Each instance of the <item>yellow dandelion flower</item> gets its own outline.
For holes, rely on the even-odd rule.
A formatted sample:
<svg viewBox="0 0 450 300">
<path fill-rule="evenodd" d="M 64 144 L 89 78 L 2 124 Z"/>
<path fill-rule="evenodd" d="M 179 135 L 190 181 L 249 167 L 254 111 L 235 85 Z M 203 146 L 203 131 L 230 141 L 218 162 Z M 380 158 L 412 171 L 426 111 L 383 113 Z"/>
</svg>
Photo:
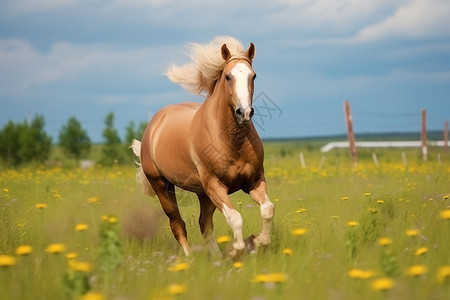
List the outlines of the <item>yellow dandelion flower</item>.
<svg viewBox="0 0 450 300">
<path fill-rule="evenodd" d="M 351 227 L 355 227 L 359 226 L 359 222 L 357 221 L 349 221 L 348 220 L 347 225 Z"/>
<path fill-rule="evenodd" d="M 182 284 L 172 284 L 168 286 L 167 290 L 170 295 L 176 295 L 183 294 L 187 292 L 187 288 L 186 285 Z"/>
<path fill-rule="evenodd" d="M 337 215 L 333 215 L 332 218 L 337 219 L 339 219 L 341 217 Z"/>
<path fill-rule="evenodd" d="M 103 294 L 95 292 L 88 292 L 80 297 L 80 300 L 105 300 L 106 298 Z"/>
<path fill-rule="evenodd" d="M 34 206 L 39 209 L 44 209 L 48 207 L 48 204 L 44 203 L 38 203 Z"/>
<path fill-rule="evenodd" d="M 243 263 L 239 261 L 235 262 L 234 261 L 233 266 L 234 268 L 239 269 L 243 267 Z"/>
<path fill-rule="evenodd" d="M 437 280 L 439 283 L 450 282 L 450 265 L 446 265 L 440 267 L 437 272 Z"/>
<path fill-rule="evenodd" d="M 287 275 L 283 273 L 273 273 L 269 274 L 269 282 L 280 283 L 285 282 L 287 279 Z"/>
<path fill-rule="evenodd" d="M 293 230 L 292 233 L 295 236 L 302 236 L 306 234 L 307 233 L 307 229 L 305 228 L 297 228 Z"/>
<path fill-rule="evenodd" d="M 51 193 L 52 193 L 54 198 L 59 199 L 63 198 L 62 197 L 60 193 L 56 190 L 52 190 Z"/>
<path fill-rule="evenodd" d="M 371 285 L 371 289 L 373 290 L 384 291 L 392 289 L 395 285 L 395 281 L 389 278 L 381 278 L 373 281 L 372 281 Z"/>
<path fill-rule="evenodd" d="M 368 209 L 369 212 L 373 214 L 378 212 L 378 210 L 379 209 L 375 208 L 372 207 Z"/>
<path fill-rule="evenodd" d="M 268 274 L 259 274 L 255 276 L 252 280 L 254 282 L 268 282 Z"/>
<path fill-rule="evenodd" d="M 7 188 L 3 188 L 3 190 L 5 193 L 9 192 L 9 189 Z"/>
<path fill-rule="evenodd" d="M 345 201 L 346 200 L 350 199 L 349 198 L 348 196 L 343 196 L 345 197 L 340 198 Z"/>
<path fill-rule="evenodd" d="M 172 272 L 176 272 L 185 270 L 189 269 L 189 265 L 186 263 L 180 263 L 176 264 L 168 268 L 168 270 Z"/>
<path fill-rule="evenodd" d="M 283 250 L 283 254 L 287 255 L 291 255 L 293 254 L 293 250 L 290 248 L 284 248 Z"/>
<path fill-rule="evenodd" d="M 378 204 L 383 204 L 384 202 L 384 200 L 380 200 L 382 199 L 378 200 L 377 201 Z"/>
<path fill-rule="evenodd" d="M 363 270 L 359 269 L 353 269 L 349 271 L 348 276 L 351 278 L 362 279 L 366 279 L 370 278 L 374 276 L 374 272 L 370 271 Z"/>
<path fill-rule="evenodd" d="M 269 273 L 267 274 L 259 274 L 254 277 L 252 281 L 255 282 L 268 283 L 266 282 L 277 283 L 281 283 L 286 281 L 287 279 L 287 275 L 283 273 Z"/>
<path fill-rule="evenodd" d="M 89 227 L 89 225 L 84 223 L 79 223 L 81 224 L 77 224 L 75 227 L 75 231 L 84 231 L 88 229 Z"/>
<path fill-rule="evenodd" d="M 230 242 L 232 240 L 230 236 L 226 235 L 222 236 L 219 236 L 216 240 L 216 241 L 218 244 Z"/>
<path fill-rule="evenodd" d="M 65 245 L 60 243 L 55 243 L 47 246 L 45 250 L 48 253 L 57 254 L 65 251 L 66 249 Z"/>
<path fill-rule="evenodd" d="M 86 262 L 73 260 L 69 260 L 68 265 L 69 269 L 70 269 L 77 272 L 87 273 L 91 272 L 92 268 L 92 266 L 90 263 Z"/>
<path fill-rule="evenodd" d="M 366 197 L 370 197 L 371 195 L 372 194 L 368 192 L 366 193 L 365 194 Z"/>
<path fill-rule="evenodd" d="M 12 256 L 8 255 L 0 255 L 0 267 L 10 267 L 15 265 L 16 263 L 16 258 Z"/>
<path fill-rule="evenodd" d="M 386 246 L 391 245 L 393 241 L 392 238 L 386 237 L 382 238 L 381 237 L 378 241 L 378 244 L 382 246 Z"/>
<path fill-rule="evenodd" d="M 117 217 L 111 216 L 109 217 L 108 217 L 107 221 L 112 224 L 114 224 L 118 222 L 118 221 Z"/>
<path fill-rule="evenodd" d="M 99 202 L 99 198 L 97 197 L 89 197 L 87 200 L 88 203 L 95 203 Z"/>
<path fill-rule="evenodd" d="M 447 209 L 440 212 L 440 218 L 446 220 L 450 220 L 450 209 Z"/>
<path fill-rule="evenodd" d="M 279 202 L 281 200 L 278 198 L 276 198 L 275 197 L 274 202 Z"/>
<path fill-rule="evenodd" d="M 70 260 L 78 258 L 78 254 L 74 252 L 70 252 L 66 254 L 66 258 Z"/>
<path fill-rule="evenodd" d="M 426 247 L 421 247 L 419 248 L 415 251 L 415 255 L 418 256 L 422 255 L 428 252 L 428 248 Z"/>
<path fill-rule="evenodd" d="M 295 213 L 302 213 L 306 211 L 306 208 L 300 208 L 296 210 Z"/>
<path fill-rule="evenodd" d="M 419 230 L 415 229 L 410 229 L 406 231 L 406 235 L 413 237 L 418 236 L 420 232 Z"/>
<path fill-rule="evenodd" d="M 32 253 L 33 251 L 33 250 L 32 246 L 28 245 L 22 245 L 16 248 L 16 254 L 22 256 L 28 255 Z"/>
<path fill-rule="evenodd" d="M 413 265 L 407 269 L 406 274 L 410 276 L 418 276 L 426 274 L 428 272 L 428 268 L 424 265 Z"/>
<path fill-rule="evenodd" d="M 444 195 L 443 198 L 444 199 L 446 200 L 450 197 L 448 195 Z"/>
</svg>

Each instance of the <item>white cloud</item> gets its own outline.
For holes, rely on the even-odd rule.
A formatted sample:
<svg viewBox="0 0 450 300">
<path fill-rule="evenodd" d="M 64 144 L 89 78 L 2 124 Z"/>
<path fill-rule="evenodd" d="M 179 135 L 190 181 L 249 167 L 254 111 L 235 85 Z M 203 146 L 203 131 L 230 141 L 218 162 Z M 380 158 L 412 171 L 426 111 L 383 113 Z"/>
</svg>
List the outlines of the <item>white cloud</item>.
<svg viewBox="0 0 450 300">
<path fill-rule="evenodd" d="M 21 40 L 0 40 L 0 84 L 0 90 L 4 93 L 24 93 L 36 87 L 40 87 L 58 82 L 82 80 L 83 75 L 87 74 L 94 78 L 101 78 L 103 82 L 112 76 L 136 78 L 147 77 L 149 81 L 152 76 L 156 76 L 164 71 L 164 67 L 170 63 L 164 58 L 173 50 L 169 47 L 149 47 L 130 49 L 118 49 L 110 46 L 98 44 L 78 45 L 60 42 L 53 45 L 48 52 L 42 52 L 32 47 L 28 42 Z"/>
<path fill-rule="evenodd" d="M 450 31 L 447 29 L 450 28 L 450 2 L 447 0 L 415 0 L 407 5 L 400 7 L 393 16 L 387 18 L 381 22 L 360 30 L 354 40 L 362 42 L 369 41 L 375 41 L 390 38 L 425 39 L 439 38 L 446 37 L 450 37 Z"/>
<path fill-rule="evenodd" d="M 308 36 L 312 34 L 319 37 L 340 34 L 346 34 L 351 33 L 360 28 L 378 20 L 390 12 L 394 12 L 398 5 L 409 0 L 393 1 L 386 0 L 372 1 L 344 0 L 339 1 L 331 0 L 303 0 L 299 1 L 291 0 L 285 0 L 280 3 L 281 8 L 278 12 L 274 12 L 271 18 L 275 26 L 285 25 L 286 29 L 295 30 L 296 33 Z"/>
<path fill-rule="evenodd" d="M 288 46 L 299 45 L 303 46 L 326 45 L 345 45 L 372 42 L 380 42 L 390 39 L 411 39 L 418 40 L 425 39 L 446 38 L 450 37 L 450 2 L 446 0 L 412 0 L 390 1 L 358 1 L 354 0 L 336 1 L 328 0 L 314 1 L 304 0 L 288 6 L 280 13 L 275 15 L 274 23 L 295 27 L 296 34 L 285 39 L 284 43 Z"/>
<path fill-rule="evenodd" d="M 9 0 L 0 5 L 2 7 L 3 13 L 14 16 L 30 14 L 56 10 L 57 9 L 70 7 L 74 5 L 78 0 Z"/>
</svg>

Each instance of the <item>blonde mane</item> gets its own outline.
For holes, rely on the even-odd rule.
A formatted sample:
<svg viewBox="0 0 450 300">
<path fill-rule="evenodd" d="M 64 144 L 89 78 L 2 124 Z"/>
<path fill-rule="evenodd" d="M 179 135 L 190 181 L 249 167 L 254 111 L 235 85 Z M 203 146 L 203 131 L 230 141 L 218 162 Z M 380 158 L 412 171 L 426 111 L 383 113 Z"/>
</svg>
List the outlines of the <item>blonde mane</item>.
<svg viewBox="0 0 450 300">
<path fill-rule="evenodd" d="M 189 57 L 191 58 L 192 62 L 182 66 L 178 66 L 173 64 L 169 67 L 165 74 L 174 83 L 179 84 L 185 89 L 192 93 L 205 96 L 211 95 L 225 65 L 226 61 L 222 58 L 221 49 L 222 45 L 225 44 L 229 50 L 232 57 L 237 56 L 242 56 L 245 50 L 241 42 L 233 37 L 227 36 L 220 36 L 215 38 L 208 44 L 190 44 L 191 50 Z"/>
</svg>

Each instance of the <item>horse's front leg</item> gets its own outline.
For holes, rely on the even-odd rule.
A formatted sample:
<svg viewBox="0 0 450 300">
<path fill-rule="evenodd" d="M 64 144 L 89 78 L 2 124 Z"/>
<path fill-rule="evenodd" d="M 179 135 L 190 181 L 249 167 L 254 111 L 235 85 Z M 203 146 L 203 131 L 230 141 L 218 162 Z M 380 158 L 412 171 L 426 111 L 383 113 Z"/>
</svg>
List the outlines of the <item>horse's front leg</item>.
<svg viewBox="0 0 450 300">
<path fill-rule="evenodd" d="M 245 244 L 243 239 L 242 230 L 242 226 L 243 222 L 242 218 L 240 214 L 233 206 L 228 196 L 228 192 L 224 185 L 219 182 L 216 178 L 211 178 L 204 184 L 205 188 L 205 192 L 217 208 L 222 212 L 225 217 L 227 222 L 231 228 L 233 232 L 234 237 L 233 248 L 230 252 L 230 256 L 235 257 L 245 249 Z"/>
<path fill-rule="evenodd" d="M 268 197 L 267 192 L 267 187 L 265 178 L 263 173 L 261 175 L 253 189 L 249 193 L 252 199 L 260 205 L 260 209 L 263 222 L 263 225 L 261 233 L 255 237 L 254 241 L 257 246 L 262 245 L 266 245 L 270 244 L 271 240 L 271 232 L 272 222 L 274 215 L 274 205 Z"/>
</svg>

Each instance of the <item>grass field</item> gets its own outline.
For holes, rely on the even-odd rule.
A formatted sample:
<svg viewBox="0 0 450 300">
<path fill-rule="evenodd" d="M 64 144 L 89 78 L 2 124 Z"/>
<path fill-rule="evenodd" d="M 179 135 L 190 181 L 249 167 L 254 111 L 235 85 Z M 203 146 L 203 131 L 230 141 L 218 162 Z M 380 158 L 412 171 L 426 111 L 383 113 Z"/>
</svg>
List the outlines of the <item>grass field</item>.
<svg viewBox="0 0 450 300">
<path fill-rule="evenodd" d="M 431 149 L 428 162 L 423 162 L 418 150 L 385 150 L 377 151 L 379 166 L 373 164 L 371 150 L 359 151 L 359 166 L 353 166 L 346 151 L 335 151 L 324 155 L 317 151 L 319 144 L 312 142 L 265 143 L 266 157 L 265 165 L 270 197 L 276 206 L 271 246 L 254 254 L 244 254 L 238 261 L 226 257 L 231 232 L 220 212 L 215 213 L 215 234 L 225 258 L 211 258 L 204 247 L 198 224 L 199 207 L 195 197 L 188 192 L 178 191 L 179 205 L 187 226 L 193 254 L 186 259 L 173 237 L 157 200 L 144 196 L 134 178 L 136 169 L 131 165 L 100 167 L 84 170 L 59 166 L 27 167 L 0 170 L 0 299 L 312 299 L 448 299 L 450 294 L 450 156 L 442 154 L 440 149 Z M 244 236 L 258 233 L 262 223 L 258 206 L 246 195 L 241 192 L 231 195 L 232 201 L 244 218 Z M 299 151 L 304 153 L 306 168 L 300 166 Z M 402 151 L 408 160 L 406 166 L 400 157 Z"/>
</svg>

